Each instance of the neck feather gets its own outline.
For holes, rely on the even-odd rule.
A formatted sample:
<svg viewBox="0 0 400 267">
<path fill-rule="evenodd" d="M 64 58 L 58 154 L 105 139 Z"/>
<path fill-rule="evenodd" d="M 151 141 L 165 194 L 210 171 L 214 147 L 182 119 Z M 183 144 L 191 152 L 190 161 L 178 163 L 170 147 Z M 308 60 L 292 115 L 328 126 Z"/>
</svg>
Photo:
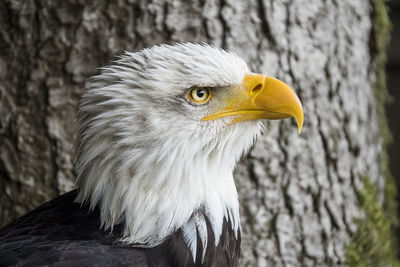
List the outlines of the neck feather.
<svg viewBox="0 0 400 267">
<path fill-rule="evenodd" d="M 182 138 L 177 138 L 173 141 L 163 143 L 146 150 L 136 146 L 105 157 L 87 158 L 78 167 L 78 182 L 80 189 L 77 201 L 82 203 L 89 202 L 92 208 L 98 205 L 101 212 L 101 223 L 103 228 L 112 230 L 113 226 L 120 223 L 124 223 L 123 241 L 139 247 L 153 247 L 159 245 L 171 234 L 179 229 L 183 231 L 186 242 L 191 251 L 194 259 L 196 257 L 197 231 L 201 242 L 205 248 L 207 242 L 206 219 L 210 223 L 215 239 L 215 245 L 219 243 L 224 220 L 229 221 L 236 236 L 240 230 L 240 223 L 238 197 L 232 173 L 234 165 L 244 150 L 250 147 L 260 128 L 260 124 L 252 124 L 253 128 L 244 126 L 240 134 L 249 136 L 245 138 L 239 138 L 239 143 L 229 139 L 237 139 L 231 130 L 219 139 L 200 149 L 195 149 L 187 145 Z M 203 211 L 201 216 L 195 215 L 199 210 Z"/>
</svg>

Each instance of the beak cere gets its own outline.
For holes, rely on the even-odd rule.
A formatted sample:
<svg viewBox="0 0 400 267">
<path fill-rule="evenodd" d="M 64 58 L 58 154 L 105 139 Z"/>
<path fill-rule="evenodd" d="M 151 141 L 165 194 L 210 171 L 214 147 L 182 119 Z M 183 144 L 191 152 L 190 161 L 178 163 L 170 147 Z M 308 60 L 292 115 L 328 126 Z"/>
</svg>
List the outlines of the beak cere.
<svg viewBox="0 0 400 267">
<path fill-rule="evenodd" d="M 263 119 L 275 120 L 293 117 L 296 119 L 299 133 L 301 132 L 304 118 L 302 105 L 298 97 L 291 88 L 280 80 L 259 74 L 247 74 L 243 79 L 242 84 L 234 89 L 232 94 L 224 100 L 224 107 L 216 112 L 201 118 L 205 121 L 228 116 L 234 116 L 233 123 L 250 120 Z"/>
</svg>

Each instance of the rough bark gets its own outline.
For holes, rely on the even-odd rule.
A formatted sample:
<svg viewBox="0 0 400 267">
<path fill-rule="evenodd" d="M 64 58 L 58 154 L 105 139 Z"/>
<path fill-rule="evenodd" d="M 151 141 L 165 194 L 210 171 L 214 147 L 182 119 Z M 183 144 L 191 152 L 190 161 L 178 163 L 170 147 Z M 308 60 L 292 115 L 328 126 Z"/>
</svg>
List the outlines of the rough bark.
<svg viewBox="0 0 400 267">
<path fill-rule="evenodd" d="M 282 79 L 296 90 L 304 106 L 305 122 L 302 134 L 298 136 L 293 120 L 266 123 L 265 133 L 236 169 L 237 185 L 239 189 L 244 237 L 241 265 L 246 266 L 339 266 L 345 264 L 346 245 L 357 229 L 353 219 L 364 214 L 357 203 L 356 192 L 361 186 L 363 177 L 368 176 L 378 186 L 379 192 L 383 192 L 384 182 L 380 167 L 381 140 L 372 83 L 375 79 L 369 44 L 371 36 L 373 6 L 367 1 L 279 0 L 252 0 L 248 1 L 218 0 L 178 1 L 172 0 L 134 1 L 0 1 L 0 97 L 0 226 L 43 202 L 74 187 L 74 175 L 71 155 L 74 132 L 73 117 L 86 79 L 97 72 L 97 68 L 106 64 L 125 50 L 132 51 L 155 44 L 192 41 L 212 43 L 235 52 L 245 58 L 254 71 Z"/>
</svg>

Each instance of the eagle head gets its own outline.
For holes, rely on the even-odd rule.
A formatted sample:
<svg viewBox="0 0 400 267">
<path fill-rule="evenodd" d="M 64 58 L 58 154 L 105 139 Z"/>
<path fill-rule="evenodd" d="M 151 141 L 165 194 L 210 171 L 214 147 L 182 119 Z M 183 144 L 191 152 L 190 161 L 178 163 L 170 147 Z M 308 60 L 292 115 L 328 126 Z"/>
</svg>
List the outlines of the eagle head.
<svg viewBox="0 0 400 267">
<path fill-rule="evenodd" d="M 229 220 L 236 234 L 240 229 L 238 197 L 232 174 L 234 166 L 241 155 L 250 147 L 262 128 L 261 119 L 279 119 L 295 117 L 300 132 L 303 122 L 302 106 L 296 94 L 283 82 L 263 75 L 252 73 L 246 63 L 235 54 L 209 45 L 185 44 L 155 46 L 132 54 L 127 52 L 111 65 L 101 69 L 100 74 L 89 79 L 77 113 L 77 134 L 75 144 L 75 161 L 79 191 L 77 201 L 99 207 L 103 229 L 112 229 L 115 224 L 124 223 L 122 240 L 135 246 L 150 247 L 158 245 L 170 234 L 179 229 L 195 228 L 204 242 L 205 215 L 213 229 L 216 244 L 222 231 L 223 220 Z M 195 236 L 188 231 L 188 246 L 195 242 Z M 193 217 L 197 210 L 203 210 L 202 215 Z"/>
</svg>

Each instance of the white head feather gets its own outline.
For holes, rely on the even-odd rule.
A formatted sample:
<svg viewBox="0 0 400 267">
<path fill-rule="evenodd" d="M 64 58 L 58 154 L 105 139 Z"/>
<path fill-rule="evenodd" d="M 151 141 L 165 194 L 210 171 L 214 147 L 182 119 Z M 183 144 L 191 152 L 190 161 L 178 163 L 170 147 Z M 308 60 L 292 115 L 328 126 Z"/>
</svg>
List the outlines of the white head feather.
<svg viewBox="0 0 400 267">
<path fill-rule="evenodd" d="M 101 73 L 88 81 L 78 113 L 77 127 L 78 131 L 75 144 L 76 166 L 79 190 L 77 201 L 82 203 L 89 202 L 92 208 L 98 205 L 100 209 L 102 227 L 108 229 L 119 223 L 124 223 L 124 240 L 137 246 L 151 247 L 159 244 L 169 235 L 180 228 L 184 231 L 186 240 L 195 257 L 196 234 L 191 234 L 190 228 L 198 228 L 203 245 L 207 237 L 204 218 L 196 218 L 193 223 L 188 223 L 192 214 L 201 208 L 205 210 L 213 229 L 218 244 L 224 218 L 230 218 L 236 233 L 240 227 L 238 197 L 232 174 L 235 163 L 250 146 L 262 127 L 258 121 L 250 121 L 229 125 L 231 118 L 223 118 L 211 121 L 201 121 L 201 118 L 212 112 L 212 105 L 193 105 L 186 99 L 186 93 L 192 86 L 203 86 L 214 87 L 218 90 L 227 90 L 240 84 L 245 74 L 250 72 L 246 63 L 236 55 L 211 46 L 188 43 L 171 46 L 167 45 L 157 46 L 134 53 L 126 53 L 113 65 L 102 69 Z"/>
</svg>

